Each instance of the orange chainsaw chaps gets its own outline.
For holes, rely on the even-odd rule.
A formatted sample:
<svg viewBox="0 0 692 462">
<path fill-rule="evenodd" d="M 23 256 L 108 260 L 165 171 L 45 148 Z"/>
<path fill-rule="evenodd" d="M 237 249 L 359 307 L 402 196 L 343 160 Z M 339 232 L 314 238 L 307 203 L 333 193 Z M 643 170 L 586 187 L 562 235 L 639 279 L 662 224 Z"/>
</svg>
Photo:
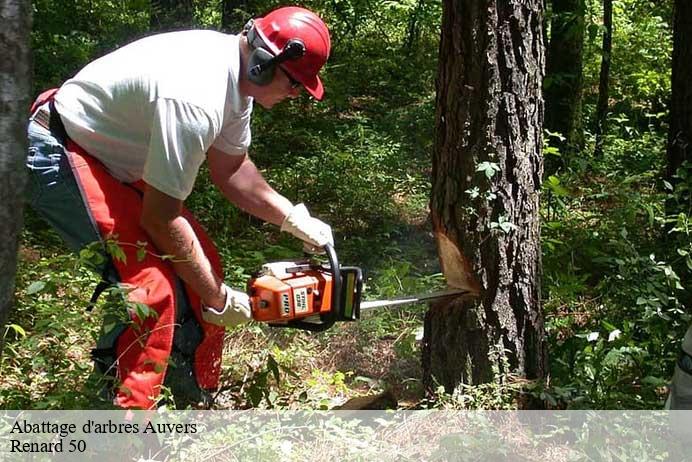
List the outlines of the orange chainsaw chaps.
<svg viewBox="0 0 692 462">
<path fill-rule="evenodd" d="M 203 339 L 195 351 L 194 366 L 196 378 L 200 387 L 206 389 L 217 389 L 221 370 L 223 345 L 225 329 L 224 327 L 208 323 L 203 320 L 201 311 L 202 303 L 200 297 L 185 283 L 187 295 L 195 317 L 205 333 Z M 224 276 L 221 259 L 215 246 L 201 225 L 188 210 L 184 209 L 183 214 L 192 227 L 213 270 L 223 279 Z"/>
<path fill-rule="evenodd" d="M 125 261 L 112 259 L 123 284 L 134 288 L 128 295 L 129 301 L 145 304 L 157 314 L 141 319 L 130 313 L 133 324 L 124 331 L 117 340 L 116 350 L 117 354 L 118 376 L 121 381 L 115 400 L 116 404 L 124 408 L 152 409 L 155 405 L 166 373 L 171 352 L 176 319 L 175 285 L 177 277 L 171 265 L 157 256 L 159 252 L 151 246 L 143 259 L 137 253 L 139 247 L 136 243 L 150 241 L 139 225 L 142 209 L 142 183 L 126 185 L 113 178 L 99 161 L 90 156 L 72 141 L 68 141 L 67 148 L 72 168 L 84 200 L 102 238 L 116 238 L 126 257 Z M 212 389 L 217 387 L 220 370 L 224 329 L 204 322 L 201 316 L 201 303 L 199 297 L 186 286 L 190 306 L 204 333 L 203 340 L 197 348 L 193 364 L 196 379 L 200 388 Z M 222 277 L 221 265 L 217 251 L 198 223 L 186 210 L 185 215 L 196 233 L 215 271 Z"/>
</svg>

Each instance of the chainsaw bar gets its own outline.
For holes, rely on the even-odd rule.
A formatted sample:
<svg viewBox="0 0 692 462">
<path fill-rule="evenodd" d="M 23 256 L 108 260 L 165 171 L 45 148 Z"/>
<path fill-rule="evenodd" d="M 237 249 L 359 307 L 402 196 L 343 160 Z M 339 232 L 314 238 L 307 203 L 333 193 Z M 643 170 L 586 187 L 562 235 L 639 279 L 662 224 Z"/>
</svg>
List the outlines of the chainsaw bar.
<svg viewBox="0 0 692 462">
<path fill-rule="evenodd" d="M 388 308 L 403 305 L 411 304 L 462 295 L 468 293 L 468 291 L 459 289 L 448 289 L 450 290 L 439 291 L 426 294 L 422 294 L 402 297 L 388 300 L 362 301 L 360 304 L 360 311 L 366 311 L 384 308 Z"/>
</svg>

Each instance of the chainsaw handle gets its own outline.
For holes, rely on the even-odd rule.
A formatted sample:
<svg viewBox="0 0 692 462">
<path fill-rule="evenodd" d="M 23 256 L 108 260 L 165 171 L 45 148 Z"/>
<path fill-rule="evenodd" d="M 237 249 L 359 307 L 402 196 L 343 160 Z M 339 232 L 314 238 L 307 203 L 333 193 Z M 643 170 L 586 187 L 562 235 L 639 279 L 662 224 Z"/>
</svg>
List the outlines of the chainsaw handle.
<svg viewBox="0 0 692 462">
<path fill-rule="evenodd" d="M 296 328 L 313 332 L 322 332 L 332 327 L 340 316 L 342 309 L 341 304 L 342 296 L 342 283 L 340 267 L 334 246 L 330 244 L 325 244 L 324 249 L 329 262 L 332 275 L 332 309 L 326 314 L 320 316 L 321 322 L 317 323 L 309 322 L 301 320 L 294 320 L 284 324 L 269 324 L 275 327 L 285 327 Z"/>
<path fill-rule="evenodd" d="M 332 309 L 329 314 L 332 318 L 330 326 L 335 322 L 338 316 L 342 311 L 341 303 L 342 297 L 342 281 L 340 267 L 334 246 L 330 244 L 326 244 L 324 248 L 328 257 L 332 274 Z"/>
</svg>

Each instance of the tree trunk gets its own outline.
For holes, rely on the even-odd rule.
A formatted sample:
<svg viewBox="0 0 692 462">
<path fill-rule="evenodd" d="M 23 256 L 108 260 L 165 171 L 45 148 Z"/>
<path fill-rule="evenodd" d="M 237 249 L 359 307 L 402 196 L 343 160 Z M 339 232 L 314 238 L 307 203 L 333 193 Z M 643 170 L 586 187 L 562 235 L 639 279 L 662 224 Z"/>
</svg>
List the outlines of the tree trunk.
<svg viewBox="0 0 692 462">
<path fill-rule="evenodd" d="M 23 195 L 26 179 L 25 164 L 27 152 L 27 127 L 30 87 L 31 89 L 31 57 L 30 40 L 31 18 L 31 2 L 27 0 L 0 0 L 0 13 L 3 20 L 3 26 L 0 30 L 0 56 L 4 56 L 0 63 L 0 118 L 0 193 L 0 234 L 2 238 L 0 248 L 0 358 L 2 351 L 6 321 L 13 305 L 18 241 L 22 223 Z"/>
<path fill-rule="evenodd" d="M 581 122 L 582 73 L 584 32 L 585 28 L 585 0 L 553 0 L 553 14 L 551 24 L 551 35 L 546 64 L 546 78 L 544 83 L 545 107 L 545 128 L 551 132 L 560 133 L 565 139 L 557 144 L 565 162 L 573 155 L 583 148 L 583 128 Z M 557 162 L 550 162 L 547 168 L 554 171 Z"/>
<path fill-rule="evenodd" d="M 409 15 L 408 24 L 408 29 L 406 37 L 404 41 L 403 48 L 405 52 L 411 54 L 414 50 L 414 45 L 416 45 L 420 37 L 420 32 L 421 22 L 420 17 L 425 6 L 425 0 L 418 0 L 415 6 Z"/>
<path fill-rule="evenodd" d="M 153 31 L 162 32 L 186 29 L 195 26 L 194 11 L 194 5 L 192 0 L 152 0 L 150 4 L 150 29 Z"/>
<path fill-rule="evenodd" d="M 670 109 L 669 129 L 667 153 L 667 177 L 673 185 L 678 181 L 675 177 L 676 172 L 685 161 L 692 162 L 692 3 L 688 0 L 676 0 L 674 26 L 672 72 L 672 91 Z M 683 210 L 669 210 L 670 213 L 675 213 Z"/>
<path fill-rule="evenodd" d="M 603 153 L 603 141 L 606 131 L 606 127 L 609 93 L 609 78 L 611 58 L 613 25 L 612 27 L 612 0 L 603 0 L 604 13 L 603 20 L 604 30 L 602 46 L 602 55 L 599 84 L 599 96 L 597 106 L 595 134 L 595 144 L 594 157 L 600 157 Z"/>
<path fill-rule="evenodd" d="M 241 31 L 246 22 L 253 17 L 253 14 L 249 12 L 249 5 L 247 0 L 222 0 L 221 30 L 227 33 L 235 34 Z"/>
<path fill-rule="evenodd" d="M 474 296 L 443 306 L 433 306 L 426 316 L 423 349 L 424 383 L 428 391 L 441 384 L 448 393 L 461 384 L 478 384 L 500 379 L 500 375 L 512 372 L 529 379 L 540 379 L 546 376 L 547 366 L 543 322 L 540 306 L 540 279 L 541 257 L 539 218 L 539 196 L 542 172 L 542 142 L 543 102 L 541 92 L 544 64 L 542 0 L 491 0 L 484 2 L 465 0 L 444 0 L 437 84 L 435 147 L 433 157 L 431 212 L 443 271 L 450 285 L 467 288 Z"/>
</svg>

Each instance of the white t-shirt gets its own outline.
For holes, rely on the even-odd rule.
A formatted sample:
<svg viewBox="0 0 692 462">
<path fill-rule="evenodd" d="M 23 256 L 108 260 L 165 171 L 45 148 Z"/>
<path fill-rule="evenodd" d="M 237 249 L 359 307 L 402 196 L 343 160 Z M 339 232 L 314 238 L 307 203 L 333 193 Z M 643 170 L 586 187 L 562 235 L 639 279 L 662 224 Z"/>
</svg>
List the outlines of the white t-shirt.
<svg viewBox="0 0 692 462">
<path fill-rule="evenodd" d="M 246 152 L 251 140 L 250 122 L 253 99 L 240 96 L 238 89 L 240 66 L 239 37 L 216 32 L 199 30 L 159 34 L 136 41 L 92 62 L 61 87 L 54 102 L 69 136 L 90 154 L 102 161 L 114 177 L 127 183 L 141 179 L 170 196 L 184 200 L 192 190 L 196 176 L 210 145 L 230 155 L 240 155 Z"/>
</svg>

